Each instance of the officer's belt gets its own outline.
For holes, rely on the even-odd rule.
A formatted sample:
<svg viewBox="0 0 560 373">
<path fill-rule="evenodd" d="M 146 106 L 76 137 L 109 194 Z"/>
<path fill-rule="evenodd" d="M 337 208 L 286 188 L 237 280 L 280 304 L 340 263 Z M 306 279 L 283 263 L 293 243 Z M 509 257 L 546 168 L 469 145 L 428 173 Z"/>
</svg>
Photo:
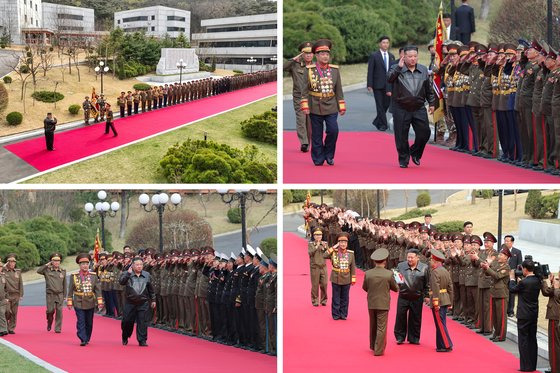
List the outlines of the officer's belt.
<svg viewBox="0 0 560 373">
<path fill-rule="evenodd" d="M 447 293 L 447 289 L 440 289 L 439 293 Z"/>
<path fill-rule="evenodd" d="M 334 271 L 342 273 L 347 273 L 351 271 L 348 269 L 342 269 L 336 268 L 332 268 Z"/>
<path fill-rule="evenodd" d="M 325 98 L 329 98 L 335 96 L 335 94 L 331 92 L 329 93 L 324 94 L 319 92 L 312 92 L 314 91 L 308 93 L 312 96 Z"/>
<path fill-rule="evenodd" d="M 92 296 L 95 294 L 92 292 L 75 292 L 72 294 L 76 295 L 81 296 Z"/>
</svg>

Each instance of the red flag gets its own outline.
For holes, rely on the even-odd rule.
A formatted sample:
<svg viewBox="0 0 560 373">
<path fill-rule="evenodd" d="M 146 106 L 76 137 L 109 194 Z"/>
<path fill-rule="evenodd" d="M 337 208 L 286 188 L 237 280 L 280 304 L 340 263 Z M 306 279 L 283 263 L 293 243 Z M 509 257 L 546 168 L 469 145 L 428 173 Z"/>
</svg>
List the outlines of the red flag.
<svg viewBox="0 0 560 373">
<path fill-rule="evenodd" d="M 94 263 L 97 263 L 99 258 L 100 248 L 101 250 L 101 245 L 99 235 L 99 229 L 97 229 L 97 231 L 95 239 L 93 254 Z"/>
<path fill-rule="evenodd" d="M 435 52 L 434 65 L 439 69 L 440 66 L 443 59 L 443 55 L 442 51 L 443 43 L 447 38 L 445 25 L 443 21 L 443 3 L 441 2 L 440 4 L 438 16 L 436 24 L 436 34 L 434 42 Z M 439 106 L 434 113 L 434 123 L 438 122 L 443 116 L 443 101 L 442 103 L 443 95 L 441 89 L 441 74 L 434 74 L 433 83 L 434 81 L 434 89 L 439 101 Z"/>
</svg>

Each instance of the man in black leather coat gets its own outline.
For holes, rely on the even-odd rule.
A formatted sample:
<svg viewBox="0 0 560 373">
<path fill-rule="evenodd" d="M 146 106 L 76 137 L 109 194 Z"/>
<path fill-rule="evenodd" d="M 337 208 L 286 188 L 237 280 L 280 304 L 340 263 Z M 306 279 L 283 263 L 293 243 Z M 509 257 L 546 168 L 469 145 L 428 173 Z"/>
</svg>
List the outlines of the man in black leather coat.
<svg viewBox="0 0 560 373">
<path fill-rule="evenodd" d="M 143 260 L 139 257 L 135 257 L 127 271 L 123 272 L 119 280 L 119 283 L 126 286 L 125 291 L 125 297 L 126 301 L 121 325 L 122 333 L 122 344 L 127 346 L 128 338 L 132 335 L 135 319 L 137 323 L 136 332 L 136 336 L 140 346 L 147 346 L 147 332 L 150 316 L 150 306 L 153 310 L 156 305 L 156 299 L 150 276 L 148 272 L 142 270 L 143 266 Z"/>
<path fill-rule="evenodd" d="M 418 48 L 414 46 L 406 46 L 404 50 L 404 57 L 400 59 L 399 63 L 391 66 L 388 73 L 388 81 L 392 86 L 394 130 L 396 148 L 397 146 L 399 164 L 401 168 L 407 168 L 410 157 L 415 165 L 420 165 L 420 160 L 431 133 L 425 106 L 427 100 L 430 114 L 434 113 L 435 95 L 428 70 L 425 66 L 418 64 Z M 409 147 L 408 135 L 411 124 L 415 133 L 415 143 Z"/>
<path fill-rule="evenodd" d="M 44 130 L 45 134 L 46 146 L 47 150 L 51 151 L 55 150 L 54 147 L 54 133 L 56 128 L 57 120 L 53 115 L 49 112 L 44 120 Z"/>
<path fill-rule="evenodd" d="M 409 249 L 407 255 L 407 261 L 400 262 L 397 267 L 397 270 L 402 276 L 404 283 L 399 285 L 399 294 L 397 306 L 397 312 L 394 330 L 394 334 L 398 344 L 403 344 L 406 338 L 412 344 L 419 344 L 422 316 L 422 300 L 429 301 L 429 270 L 427 265 L 419 261 L 418 249 Z"/>
</svg>

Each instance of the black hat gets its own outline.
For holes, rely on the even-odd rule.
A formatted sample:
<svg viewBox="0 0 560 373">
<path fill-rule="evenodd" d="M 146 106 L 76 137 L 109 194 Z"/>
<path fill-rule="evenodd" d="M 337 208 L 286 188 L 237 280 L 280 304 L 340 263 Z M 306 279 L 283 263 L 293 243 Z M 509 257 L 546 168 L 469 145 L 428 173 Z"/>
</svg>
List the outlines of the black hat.
<svg viewBox="0 0 560 373">
<path fill-rule="evenodd" d="M 312 51 L 314 53 L 323 52 L 325 51 L 330 53 L 330 51 L 332 47 L 332 43 L 330 40 L 326 39 L 319 39 L 313 44 Z"/>
<path fill-rule="evenodd" d="M 77 255 L 76 259 L 76 263 L 79 264 L 82 262 L 89 262 L 91 259 L 89 254 L 87 253 L 81 253 Z"/>
</svg>

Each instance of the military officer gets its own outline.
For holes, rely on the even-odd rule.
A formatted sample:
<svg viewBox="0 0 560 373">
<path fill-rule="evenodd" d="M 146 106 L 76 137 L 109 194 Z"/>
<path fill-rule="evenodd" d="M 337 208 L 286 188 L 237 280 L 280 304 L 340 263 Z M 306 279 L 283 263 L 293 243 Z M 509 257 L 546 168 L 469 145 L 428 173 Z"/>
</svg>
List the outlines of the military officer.
<svg viewBox="0 0 560 373">
<path fill-rule="evenodd" d="M 332 305 L 331 312 L 334 320 L 346 320 L 348 313 L 350 286 L 355 284 L 356 280 L 356 266 L 353 251 L 347 249 L 349 236 L 347 232 L 342 232 L 337 236 L 338 243 L 327 250 L 324 254 L 325 259 L 330 259 L 332 264 L 332 269 L 330 278 L 332 285 Z"/>
<path fill-rule="evenodd" d="M 276 327 L 277 325 L 277 259 L 274 253 L 270 255 L 269 262 L 270 277 L 266 285 L 265 308 L 267 327 L 267 336 L 268 354 L 275 356 L 276 352 L 277 341 L 276 339 L 277 331 Z"/>
<path fill-rule="evenodd" d="M 327 273 L 324 255 L 325 251 L 328 250 L 328 243 L 322 240 L 323 234 L 320 228 L 316 228 L 313 232 L 313 240 L 308 243 L 308 252 L 310 259 L 311 294 L 311 301 L 313 306 L 318 306 L 320 302 L 325 307 L 327 303 Z"/>
<path fill-rule="evenodd" d="M 125 112 L 126 98 L 124 90 L 120 95 L 117 100 L 118 101 L 118 105 L 120 109 L 120 117 L 123 118 L 125 117 Z"/>
<path fill-rule="evenodd" d="M 374 351 L 375 356 L 383 356 L 386 345 L 387 324 L 390 305 L 390 291 L 396 292 L 399 290 L 392 271 L 385 268 L 389 252 L 387 249 L 378 249 L 371 255 L 371 259 L 375 262 L 375 268 L 366 271 L 362 288 L 367 294 L 370 327 L 369 331 L 370 339 L 370 349 Z"/>
<path fill-rule="evenodd" d="M 292 78 L 293 89 L 292 93 L 294 109 L 296 114 L 296 130 L 299 142 L 300 142 L 300 149 L 303 153 L 308 151 L 310 133 L 309 132 L 309 116 L 304 113 L 301 108 L 302 87 L 305 83 L 305 74 L 307 74 L 307 70 L 306 66 L 312 64 L 313 59 L 312 44 L 311 42 L 304 42 L 299 45 L 300 54 L 289 60 L 284 65 L 284 71 L 288 71 Z"/>
<path fill-rule="evenodd" d="M 560 327 L 559 323 L 560 319 L 560 279 L 552 274 L 548 277 L 548 281 L 543 280 L 541 289 L 542 295 L 549 298 L 547 306 L 546 318 L 548 321 L 548 342 L 549 360 L 551 367 L 550 373 L 560 373 Z"/>
<path fill-rule="evenodd" d="M 100 96 L 97 101 L 97 103 L 99 107 L 99 119 L 100 121 L 104 121 L 105 119 L 106 109 L 105 104 L 106 106 L 106 102 L 104 96 L 105 95 L 100 95 Z"/>
<path fill-rule="evenodd" d="M 0 337 L 4 336 L 8 334 L 8 328 L 6 318 L 7 310 L 9 307 L 9 302 L 7 288 L 7 282 L 5 277 L 5 273 L 3 271 L 3 263 L 0 257 Z"/>
<path fill-rule="evenodd" d="M 126 100 L 127 111 L 127 115 L 130 116 L 132 115 L 133 99 L 134 99 L 131 91 L 127 91 L 127 94 L 125 98 Z"/>
<path fill-rule="evenodd" d="M 108 102 L 106 105 L 107 114 L 105 130 L 105 134 L 109 134 L 109 129 L 111 129 L 115 137 L 116 136 L 118 135 L 113 122 L 113 112 L 110 104 Z M 122 112 L 122 107 L 121 110 Z"/>
<path fill-rule="evenodd" d="M 493 281 L 486 271 L 479 271 L 477 297 L 478 297 L 477 306 L 477 318 L 476 327 L 480 329 L 476 332 L 485 335 L 490 335 L 492 332 L 492 324 L 490 308 L 491 306 L 490 302 L 491 298 L 490 293 Z M 472 256 L 473 265 L 480 268 L 481 263 L 485 262 L 487 258 L 496 256 L 497 254 L 493 247 L 493 246 L 497 241 L 496 237 L 490 232 L 484 232 L 483 237 L 484 241 L 484 245 L 481 249 L 478 254 Z"/>
<path fill-rule="evenodd" d="M 17 322 L 17 316 L 20 300 L 24 294 L 23 282 L 21 274 L 21 269 L 16 268 L 17 257 L 16 254 L 11 253 L 6 256 L 7 262 L 4 271 L 6 283 L 6 290 L 8 294 L 9 307 L 6 313 L 6 318 L 8 325 L 8 334 L 15 334 L 15 330 Z"/>
<path fill-rule="evenodd" d="M 140 99 L 140 95 L 138 90 L 136 88 L 133 94 L 132 92 L 133 105 L 134 109 L 134 114 L 138 114 L 138 111 Z"/>
<path fill-rule="evenodd" d="M 62 325 L 62 309 L 67 286 L 66 281 L 66 270 L 60 267 L 62 256 L 58 253 L 54 253 L 50 255 L 49 262 L 38 268 L 37 273 L 43 275 L 45 278 L 46 292 L 46 300 L 47 308 L 46 312 L 47 320 L 47 331 L 50 331 L 53 323 L 53 317 L 56 311 L 55 333 L 60 333 Z"/>
<path fill-rule="evenodd" d="M 310 116 L 312 131 L 312 145 L 311 156 L 315 166 L 321 166 L 326 160 L 329 165 L 334 165 L 334 159 L 338 134 L 338 125 L 337 120 L 338 114 L 345 115 L 346 107 L 343 95 L 341 78 L 338 66 L 329 63 L 330 59 L 331 41 L 326 39 L 319 39 L 313 46 L 312 51 L 317 57 L 317 63 L 307 65 L 307 70 L 305 74 L 305 82 L 302 86 L 301 110 Z M 326 136 L 323 141 L 323 128 L 326 124 Z"/>
<path fill-rule="evenodd" d="M 153 90 L 150 88 L 145 91 L 146 103 L 147 111 L 151 111 L 152 109 Z"/>
<path fill-rule="evenodd" d="M 87 125 L 89 125 L 90 114 L 91 108 L 91 104 L 88 96 L 85 96 L 85 98 L 82 104 L 83 111 L 84 115 L 84 123 Z"/>
<path fill-rule="evenodd" d="M 431 270 L 430 274 L 431 304 L 436 330 L 436 352 L 448 352 L 452 351 L 453 344 L 449 335 L 446 325 L 447 308 L 452 308 L 453 290 L 453 285 L 450 274 L 443 266 L 445 259 L 445 255 L 438 250 L 430 249 L 430 264 Z"/>
<path fill-rule="evenodd" d="M 71 275 L 68 287 L 67 303 L 69 310 L 74 307 L 77 319 L 77 335 L 81 342 L 79 346 L 86 346 L 89 342 L 92 334 L 94 310 L 96 306 L 102 309 L 104 305 L 99 280 L 95 273 L 89 271 L 90 256 L 86 253 L 79 253 L 76 258 L 76 262 L 80 267 L 79 272 Z"/>
</svg>

